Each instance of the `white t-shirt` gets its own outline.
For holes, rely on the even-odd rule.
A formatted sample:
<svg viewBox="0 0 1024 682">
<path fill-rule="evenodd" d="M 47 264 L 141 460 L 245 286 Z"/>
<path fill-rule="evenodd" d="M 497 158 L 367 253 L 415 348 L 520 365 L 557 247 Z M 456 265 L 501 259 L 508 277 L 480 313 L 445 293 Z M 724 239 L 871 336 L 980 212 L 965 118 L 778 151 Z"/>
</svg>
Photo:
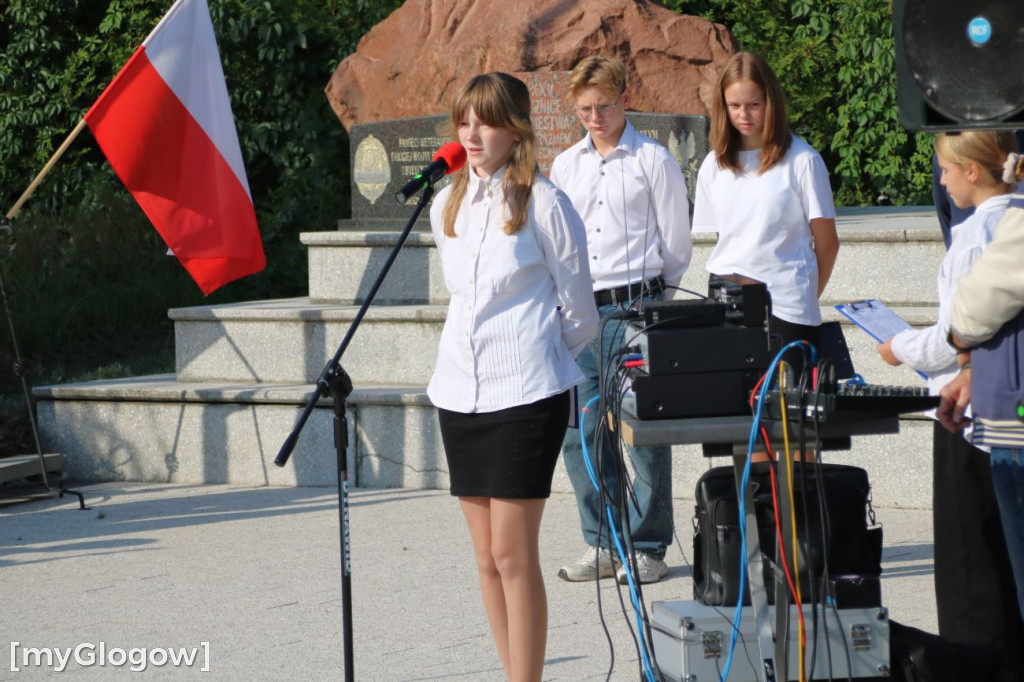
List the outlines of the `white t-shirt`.
<svg viewBox="0 0 1024 682">
<path fill-rule="evenodd" d="M 569 198 L 544 177 L 535 176 L 526 224 L 512 236 L 502 230 L 509 216 L 502 190 L 503 167 L 486 182 L 470 171 L 470 180 L 455 222 L 455 237 L 444 236 L 443 213 L 451 194 L 451 185 L 440 191 L 430 211 L 431 227 L 438 247 L 445 283 L 452 296 L 441 336 L 436 368 L 426 390 L 436 407 L 464 413 L 487 412 L 528 404 L 563 392 L 585 378 L 573 359 L 597 333 L 599 319 L 591 286 L 584 227 Z"/>
<path fill-rule="evenodd" d="M 720 169 L 713 151 L 703 161 L 698 174 L 693 225 L 693 232 L 718 232 L 719 240 L 707 264 L 707 271 L 720 275 L 739 274 L 765 283 L 771 295 L 773 315 L 792 323 L 815 326 L 822 323 L 817 297 L 818 268 L 810 227 L 812 218 L 835 218 L 835 209 L 825 164 L 818 153 L 799 137 L 792 136 L 792 143 L 785 157 L 768 171 L 759 175 L 760 150 L 741 151 L 738 158 L 744 173 Z"/>
</svg>

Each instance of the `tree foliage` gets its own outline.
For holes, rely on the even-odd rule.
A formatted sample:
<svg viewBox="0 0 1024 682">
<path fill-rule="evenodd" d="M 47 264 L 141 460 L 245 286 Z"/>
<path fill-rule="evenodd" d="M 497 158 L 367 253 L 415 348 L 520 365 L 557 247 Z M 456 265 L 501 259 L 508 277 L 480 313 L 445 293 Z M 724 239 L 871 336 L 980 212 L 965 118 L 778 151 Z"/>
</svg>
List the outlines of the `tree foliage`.
<svg viewBox="0 0 1024 682">
<path fill-rule="evenodd" d="M 360 38 L 398 6 L 401 0 L 208 0 L 268 261 L 267 271 L 227 286 L 205 300 L 174 260 L 166 257 L 158 236 L 113 174 L 89 133 L 83 133 L 29 201 L 16 226 L 16 245 L 0 242 L 0 259 L 14 303 L 24 353 L 46 368 L 36 379 L 63 380 L 75 377 L 74 365 L 93 367 L 137 356 L 146 344 L 161 344 L 160 357 L 171 357 L 166 309 L 201 303 L 298 295 L 305 291 L 305 250 L 297 239 L 300 231 L 332 228 L 335 220 L 348 214 L 348 142 L 322 91 L 338 61 L 354 51 Z M 897 122 L 889 0 L 665 0 L 665 4 L 680 12 L 701 15 L 730 27 L 742 46 L 762 53 L 776 69 L 788 93 L 793 129 L 821 151 L 831 170 L 838 204 L 921 203 L 928 201 L 930 136 L 908 134 Z M 169 0 L 6 0 L 0 15 L 0 211 L 6 211 L 170 6 Z M 0 387 L 10 383 L 10 345 L 0 338 Z"/>
<path fill-rule="evenodd" d="M 4 267 L 25 355 L 43 367 L 33 375 L 36 382 L 75 378 L 75 370 L 124 361 L 147 351 L 146 343 L 159 343 L 166 359 L 171 340 L 166 314 L 168 308 L 208 303 L 301 295 L 306 289 L 305 249 L 298 240 L 298 232 L 333 228 L 336 220 L 348 214 L 348 139 L 322 91 L 338 62 L 353 51 L 361 37 L 400 4 L 400 0 L 208 0 L 268 263 L 265 272 L 229 284 L 206 300 L 166 251 L 157 234 L 114 175 L 91 135 L 83 131 L 26 205 L 15 224 L 15 242 L 0 244 L 0 265 Z M 0 212 L 5 213 L 172 4 L 172 0 L 4 0 L 0 23 Z M 11 383 L 10 342 L 0 335 L 0 388 Z"/>
<path fill-rule="evenodd" d="M 931 135 L 915 135 L 903 129 L 897 118 L 895 62 L 890 0 L 669 0 L 666 4 L 678 12 L 703 16 L 730 28 L 743 49 L 758 52 L 771 64 L 786 91 L 792 129 L 820 151 L 831 171 L 836 202 L 841 205 L 930 204 L 930 179 Z"/>
<path fill-rule="evenodd" d="M 399 4 L 397 0 L 209 0 L 254 202 L 268 252 L 280 247 L 287 256 L 298 230 L 328 227 L 347 210 L 347 138 L 324 98 L 323 88 L 338 61 L 353 51 L 360 37 Z M 61 0 L 9 0 L 0 29 L 0 165 L 0 200 L 10 205 L 166 11 L 170 0 Z M 110 198 L 109 188 L 118 185 L 90 136 L 83 134 L 28 205 L 26 217 L 43 213 L 55 215 L 101 209 L 98 197 Z M 262 277 L 267 294 L 278 287 L 297 290 L 280 279 L 292 277 L 294 263 L 274 257 L 269 273 Z"/>
</svg>

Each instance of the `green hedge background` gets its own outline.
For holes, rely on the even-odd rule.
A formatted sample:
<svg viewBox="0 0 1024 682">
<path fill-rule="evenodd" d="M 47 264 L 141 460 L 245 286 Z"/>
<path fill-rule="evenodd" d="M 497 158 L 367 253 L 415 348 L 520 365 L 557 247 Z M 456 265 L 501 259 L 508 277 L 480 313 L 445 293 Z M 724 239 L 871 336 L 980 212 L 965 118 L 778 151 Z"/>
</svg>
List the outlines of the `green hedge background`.
<svg viewBox="0 0 1024 682">
<path fill-rule="evenodd" d="M 88 131 L 82 134 L 22 211 L 11 234 L 0 235 L 0 259 L 32 385 L 173 371 L 173 331 L 165 311 L 173 307 L 303 295 L 306 291 L 306 252 L 298 240 L 299 232 L 333 228 L 336 220 L 349 214 L 348 140 L 322 92 L 338 61 L 354 51 L 360 37 L 401 4 L 396 0 L 209 0 L 247 171 L 268 260 L 267 269 L 204 298 L 116 179 Z M 742 48 L 761 52 L 776 69 L 787 92 L 793 129 L 821 151 L 831 170 L 838 205 L 930 204 L 930 136 L 908 134 L 897 122 L 891 12 L 889 0 L 669 0 L 664 4 L 677 12 L 704 16 L 731 28 Z M 0 12 L 0 211 L 5 213 L 170 5 L 167 0 L 9 0 Z M 31 451 L 9 334 L 0 331 L 0 454 Z"/>
</svg>

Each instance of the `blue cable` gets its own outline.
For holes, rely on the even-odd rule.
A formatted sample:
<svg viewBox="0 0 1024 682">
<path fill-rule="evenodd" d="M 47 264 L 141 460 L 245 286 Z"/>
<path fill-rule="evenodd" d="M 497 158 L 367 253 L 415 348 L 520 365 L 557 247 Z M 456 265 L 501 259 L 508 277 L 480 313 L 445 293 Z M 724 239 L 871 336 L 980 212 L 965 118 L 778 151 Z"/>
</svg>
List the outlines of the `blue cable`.
<svg viewBox="0 0 1024 682">
<path fill-rule="evenodd" d="M 653 670 L 653 666 L 650 660 L 641 615 L 641 610 L 634 577 L 631 572 L 631 567 L 621 541 L 610 505 L 605 504 L 605 511 L 608 518 L 610 534 L 614 542 L 626 575 L 631 601 L 636 615 L 637 629 L 641 644 L 640 649 L 643 662 L 644 672 L 648 682 L 656 682 Z M 600 494 L 600 486 L 590 458 L 585 436 L 585 420 L 590 407 L 601 396 L 595 396 L 581 409 L 580 424 L 580 430 L 583 459 L 587 472 L 596 491 Z"/>
<path fill-rule="evenodd" d="M 731 666 L 740 630 L 747 569 L 745 514 L 745 492 L 749 484 L 752 456 L 763 409 L 775 370 L 783 354 L 790 349 L 805 346 L 810 349 L 810 365 L 817 365 L 817 350 L 813 345 L 801 340 L 789 343 L 780 350 L 773 360 L 765 374 L 766 378 L 760 389 L 755 413 L 748 442 L 748 454 L 741 479 L 741 486 L 738 492 L 738 504 L 740 539 L 740 581 L 739 594 L 733 620 L 728 654 L 720 680 L 727 679 Z"/>
</svg>

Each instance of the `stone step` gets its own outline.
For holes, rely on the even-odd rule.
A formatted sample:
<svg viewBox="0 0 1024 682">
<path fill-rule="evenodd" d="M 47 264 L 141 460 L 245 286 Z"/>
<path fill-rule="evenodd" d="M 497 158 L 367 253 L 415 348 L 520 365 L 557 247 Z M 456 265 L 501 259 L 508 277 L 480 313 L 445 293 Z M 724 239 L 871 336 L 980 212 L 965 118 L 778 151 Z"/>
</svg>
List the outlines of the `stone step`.
<svg viewBox="0 0 1024 682">
<path fill-rule="evenodd" d="M 945 251 L 933 208 L 841 209 L 837 224 L 842 245 L 832 278 L 823 298 L 824 303 L 835 303 L 874 297 L 893 305 L 937 304 L 936 276 Z M 327 231 L 301 234 L 301 240 L 309 249 L 309 297 L 313 303 L 351 304 L 361 302 L 375 280 L 386 257 L 398 239 L 399 233 L 374 231 Z M 432 235 L 424 232 L 413 232 L 397 258 L 374 303 L 383 304 L 445 304 L 448 299 Z M 682 283 L 683 287 L 702 293 L 707 291 L 706 263 L 716 240 L 715 235 L 697 234 L 694 238 L 693 261 Z"/>
<path fill-rule="evenodd" d="M 35 391 L 41 433 L 46 443 L 66 454 L 66 471 L 74 478 L 90 480 L 122 480 L 184 483 L 225 483 L 241 485 L 295 485 L 328 486 L 337 484 L 337 461 L 333 438 L 333 399 L 323 395 L 306 424 L 287 465 L 280 469 L 273 462 L 313 393 L 314 385 L 277 383 L 248 384 L 180 382 L 171 374 L 135 378 L 38 387 Z M 348 467 L 354 485 L 384 486 L 434 489 L 447 485 L 440 440 L 436 432 L 436 413 L 421 387 L 375 387 L 355 389 L 347 401 Z M 434 461 L 440 452 L 442 462 Z"/>
<path fill-rule="evenodd" d="M 321 399 L 305 427 L 288 464 L 280 469 L 272 463 L 313 391 L 313 386 L 298 384 L 244 384 L 179 382 L 169 375 L 35 388 L 40 432 L 46 449 L 63 453 L 66 473 L 78 480 L 116 480 L 188 484 L 281 485 L 336 486 L 337 460 L 333 440 L 333 413 L 331 399 Z M 434 410 L 421 387 L 378 386 L 355 389 L 347 403 L 349 485 L 362 487 L 447 488 L 449 477 Z M 912 417 L 901 420 L 900 434 L 859 437 L 848 452 L 826 452 L 825 461 L 860 465 L 869 471 L 875 505 L 923 508 L 931 505 L 931 421 Z M 703 458 L 698 445 L 673 447 L 673 498 L 692 499 L 697 478 L 710 466 L 729 464 L 728 458 Z M 677 503 L 675 513 L 678 533 L 685 543 L 691 510 Z M 560 460 L 552 486 L 555 492 L 571 492 L 571 485 Z"/>
<path fill-rule="evenodd" d="M 42 455 L 38 454 L 4 456 L 0 458 L 0 486 L 10 482 L 25 479 L 42 479 L 44 468 L 47 475 L 47 481 L 62 480 L 63 476 L 63 459 L 58 453 L 47 453 Z"/>
<path fill-rule="evenodd" d="M 74 479 L 110 481 L 115 480 L 187 483 L 233 483 L 248 485 L 329 485 L 336 481 L 333 451 L 331 402 L 323 400 L 312 413 L 288 467 L 279 470 L 272 462 L 312 390 L 311 386 L 256 384 L 207 384 L 176 382 L 173 375 L 158 375 L 34 388 L 41 439 L 65 456 L 65 470 Z"/>
<path fill-rule="evenodd" d="M 841 209 L 837 224 L 841 248 L 830 282 L 822 297 L 823 303 L 841 303 L 868 298 L 877 298 L 892 306 L 938 306 L 937 279 L 940 265 L 946 253 L 934 209 L 930 207 L 912 208 L 901 209 Z"/>
<path fill-rule="evenodd" d="M 316 304 L 302 298 L 170 310 L 169 315 L 175 322 L 177 378 L 183 382 L 259 382 L 314 383 L 350 328 L 358 307 Z M 342 358 L 342 365 L 357 386 L 379 383 L 425 385 L 433 374 L 439 340 L 446 313 L 446 306 L 371 306 Z M 892 385 L 915 385 L 921 380 L 906 367 L 892 368 L 878 358 L 874 341 L 831 307 L 823 307 L 823 319 L 841 321 L 856 370 L 869 382 Z M 933 324 L 937 308 L 893 308 L 918 328 Z"/>
<path fill-rule="evenodd" d="M 372 231 L 326 231 L 300 234 L 300 241 L 308 247 L 308 291 L 310 300 L 315 303 L 350 305 L 362 303 L 380 272 L 384 263 L 400 237 L 400 232 Z M 374 300 L 374 305 L 419 304 L 446 304 L 449 298 L 444 282 L 437 251 L 432 234 L 428 232 L 415 231 L 409 235 Z"/>
<path fill-rule="evenodd" d="M 261 382 L 314 383 L 345 337 L 358 311 L 358 306 L 315 304 L 305 297 L 222 305 L 172 309 L 168 314 L 175 326 L 176 376 L 182 382 Z M 372 306 L 363 319 L 340 362 L 355 384 L 380 383 L 426 385 L 433 372 L 440 334 L 446 315 L 446 306 L 406 305 L 402 306 Z"/>
</svg>

